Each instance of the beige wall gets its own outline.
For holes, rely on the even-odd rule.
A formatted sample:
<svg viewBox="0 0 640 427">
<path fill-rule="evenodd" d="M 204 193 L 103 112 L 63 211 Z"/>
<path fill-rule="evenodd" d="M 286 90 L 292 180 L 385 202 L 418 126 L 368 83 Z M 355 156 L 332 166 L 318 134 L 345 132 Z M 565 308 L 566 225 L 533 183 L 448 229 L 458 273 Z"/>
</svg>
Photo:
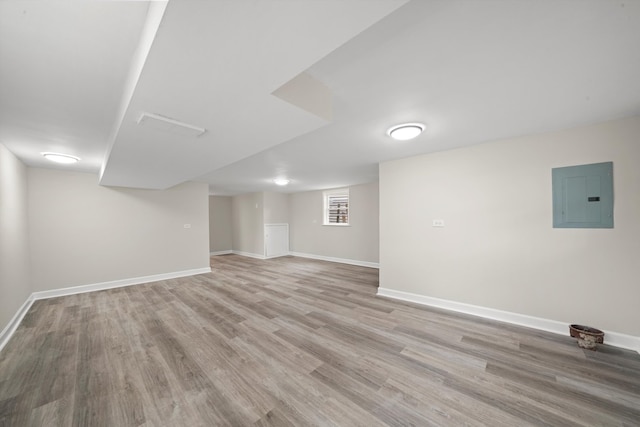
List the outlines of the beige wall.
<svg viewBox="0 0 640 427">
<path fill-rule="evenodd" d="M 209 196 L 209 246 L 210 252 L 230 251 L 233 247 L 232 234 L 232 198 L 228 196 Z"/>
<path fill-rule="evenodd" d="M 378 182 L 349 187 L 350 195 L 350 226 L 323 226 L 323 191 L 314 191 L 291 194 L 289 202 L 290 210 L 290 235 L 291 251 L 308 254 L 368 262 L 377 263 L 379 248 L 379 225 Z"/>
<path fill-rule="evenodd" d="M 29 274 L 29 259 L 27 209 L 27 167 L 0 143 L 0 332 L 4 329 L 31 293 Z"/>
<path fill-rule="evenodd" d="M 381 287 L 569 323 L 578 323 L 640 337 L 640 261 L 640 116 L 576 129 L 488 143 L 477 146 L 383 163 L 380 167 Z M 606 161 L 614 162 L 615 229 L 553 229 L 552 222 L 551 168 Z M 444 219 L 445 228 L 432 228 L 432 219 Z"/>
<path fill-rule="evenodd" d="M 232 224 L 233 250 L 261 256 L 264 256 L 264 223 L 263 200 L 263 193 L 250 193 L 232 197 Z"/>
<path fill-rule="evenodd" d="M 264 202 L 264 224 L 281 224 L 289 222 L 289 198 L 288 194 L 269 192 L 263 192 Z"/>
<path fill-rule="evenodd" d="M 29 217 L 33 291 L 39 291 L 209 267 L 208 218 L 208 187 L 206 183 L 190 182 L 162 191 L 99 187 L 95 176 L 90 174 L 29 168 Z M 184 228 L 184 224 L 190 224 L 191 228 Z"/>
</svg>

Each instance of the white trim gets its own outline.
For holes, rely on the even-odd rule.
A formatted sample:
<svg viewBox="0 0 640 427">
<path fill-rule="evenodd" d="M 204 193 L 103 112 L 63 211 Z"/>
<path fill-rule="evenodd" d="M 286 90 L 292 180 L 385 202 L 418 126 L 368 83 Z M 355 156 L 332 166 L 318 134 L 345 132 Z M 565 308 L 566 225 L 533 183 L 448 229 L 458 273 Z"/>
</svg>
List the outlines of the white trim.
<svg viewBox="0 0 640 427">
<path fill-rule="evenodd" d="M 210 252 L 210 256 L 214 256 L 223 255 L 231 254 L 234 252 L 231 250 L 224 250 L 222 251 L 218 251 Z"/>
<path fill-rule="evenodd" d="M 350 191 L 350 187 L 343 187 L 341 188 L 331 189 L 323 191 L 323 226 L 349 226 L 351 222 L 351 210 Z M 329 223 L 329 198 L 332 196 L 346 196 L 348 201 L 347 214 L 347 223 Z"/>
<path fill-rule="evenodd" d="M 33 295 L 32 293 L 18 310 L 11 320 L 3 330 L 0 334 L 0 352 L 8 342 L 17 329 L 19 325 L 30 308 L 34 301 Z"/>
<path fill-rule="evenodd" d="M 32 294 L 35 300 L 44 299 L 63 296 L 103 290 L 153 282 L 208 273 L 211 273 L 211 267 L 195 269 L 139 277 L 99 283 L 44 291 L 36 292 Z"/>
<path fill-rule="evenodd" d="M 568 329 L 569 325 L 564 322 L 536 317 L 479 306 L 448 300 L 442 299 L 406 292 L 383 288 L 379 288 L 376 295 L 419 304 L 473 315 L 481 317 L 546 331 L 562 335 L 569 335 Z M 633 336 L 611 331 L 605 331 L 605 344 L 632 350 L 640 353 L 640 337 Z"/>
<path fill-rule="evenodd" d="M 258 254 L 240 251 L 233 250 L 232 253 L 235 254 L 252 258 L 260 259 L 263 260 L 267 258 L 262 254 Z"/>
<path fill-rule="evenodd" d="M 326 261 L 346 264 L 365 267 L 374 268 L 379 268 L 379 263 L 364 261 L 332 257 L 325 256 L 305 253 L 293 252 L 289 252 L 289 255 L 298 257 L 314 259 Z"/>
<path fill-rule="evenodd" d="M 290 255 L 289 253 L 285 253 L 283 254 L 276 255 L 270 256 L 265 256 L 265 257 L 261 259 L 264 259 L 266 260 L 271 259 L 278 258 Z"/>
<path fill-rule="evenodd" d="M 32 293 L 0 334 L 0 351 L 2 350 L 16 330 L 34 301 L 44 299 L 103 290 L 153 282 L 170 279 L 197 275 L 211 272 L 211 267 L 159 274 L 99 283 L 37 292 Z"/>
</svg>

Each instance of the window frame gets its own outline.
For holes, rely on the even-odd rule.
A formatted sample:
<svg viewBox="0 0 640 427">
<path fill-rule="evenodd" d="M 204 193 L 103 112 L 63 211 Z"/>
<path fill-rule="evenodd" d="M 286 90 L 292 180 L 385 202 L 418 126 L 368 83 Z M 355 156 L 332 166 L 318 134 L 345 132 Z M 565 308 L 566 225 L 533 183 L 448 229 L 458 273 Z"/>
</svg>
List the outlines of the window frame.
<svg viewBox="0 0 640 427">
<path fill-rule="evenodd" d="M 350 195 L 349 188 L 339 188 L 335 189 L 323 191 L 323 225 L 330 226 L 347 227 L 351 225 L 351 216 Z M 330 204 L 330 197 L 342 196 L 347 198 L 346 214 L 347 218 L 347 222 L 330 222 L 330 212 L 329 208 Z"/>
</svg>

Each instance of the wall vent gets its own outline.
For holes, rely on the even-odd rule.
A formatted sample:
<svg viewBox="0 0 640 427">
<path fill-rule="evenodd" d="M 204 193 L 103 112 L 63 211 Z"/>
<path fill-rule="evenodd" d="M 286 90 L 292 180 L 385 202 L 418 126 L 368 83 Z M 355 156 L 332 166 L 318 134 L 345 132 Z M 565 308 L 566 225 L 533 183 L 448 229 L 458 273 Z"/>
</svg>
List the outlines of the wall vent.
<svg viewBox="0 0 640 427">
<path fill-rule="evenodd" d="M 137 122 L 139 125 L 148 127 L 159 131 L 176 134 L 184 136 L 198 137 L 206 132 L 206 129 L 185 123 L 171 118 L 156 114 L 143 112 Z"/>
</svg>

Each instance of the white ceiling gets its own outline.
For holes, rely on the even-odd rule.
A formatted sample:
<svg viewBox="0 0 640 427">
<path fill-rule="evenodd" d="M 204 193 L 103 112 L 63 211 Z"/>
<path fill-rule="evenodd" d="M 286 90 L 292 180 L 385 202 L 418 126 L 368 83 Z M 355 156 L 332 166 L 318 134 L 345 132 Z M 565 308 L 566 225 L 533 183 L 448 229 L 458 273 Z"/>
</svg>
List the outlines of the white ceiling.
<svg viewBox="0 0 640 427">
<path fill-rule="evenodd" d="M 188 180 L 208 181 L 212 194 L 235 194 L 257 191 L 302 191 L 375 181 L 381 161 L 469 145 L 497 139 L 560 129 L 640 113 L 640 2 L 571 0 L 439 0 L 277 0 L 172 1 L 149 4 L 145 2 L 36 2 L 0 1 L 0 141 L 30 166 L 49 167 L 39 152 L 60 151 L 80 156 L 83 160 L 69 169 L 95 173 L 101 184 L 145 188 L 166 188 Z M 332 114 L 315 114 L 271 94 L 304 72 L 304 81 L 314 80 L 332 96 Z M 191 137 L 163 132 L 136 123 L 143 112 L 159 114 L 208 130 L 200 137 Z M 415 140 L 397 143 L 384 134 L 389 126 L 404 121 L 425 123 L 428 130 Z M 277 176 L 291 179 L 289 187 L 278 187 L 271 181 Z"/>
</svg>

